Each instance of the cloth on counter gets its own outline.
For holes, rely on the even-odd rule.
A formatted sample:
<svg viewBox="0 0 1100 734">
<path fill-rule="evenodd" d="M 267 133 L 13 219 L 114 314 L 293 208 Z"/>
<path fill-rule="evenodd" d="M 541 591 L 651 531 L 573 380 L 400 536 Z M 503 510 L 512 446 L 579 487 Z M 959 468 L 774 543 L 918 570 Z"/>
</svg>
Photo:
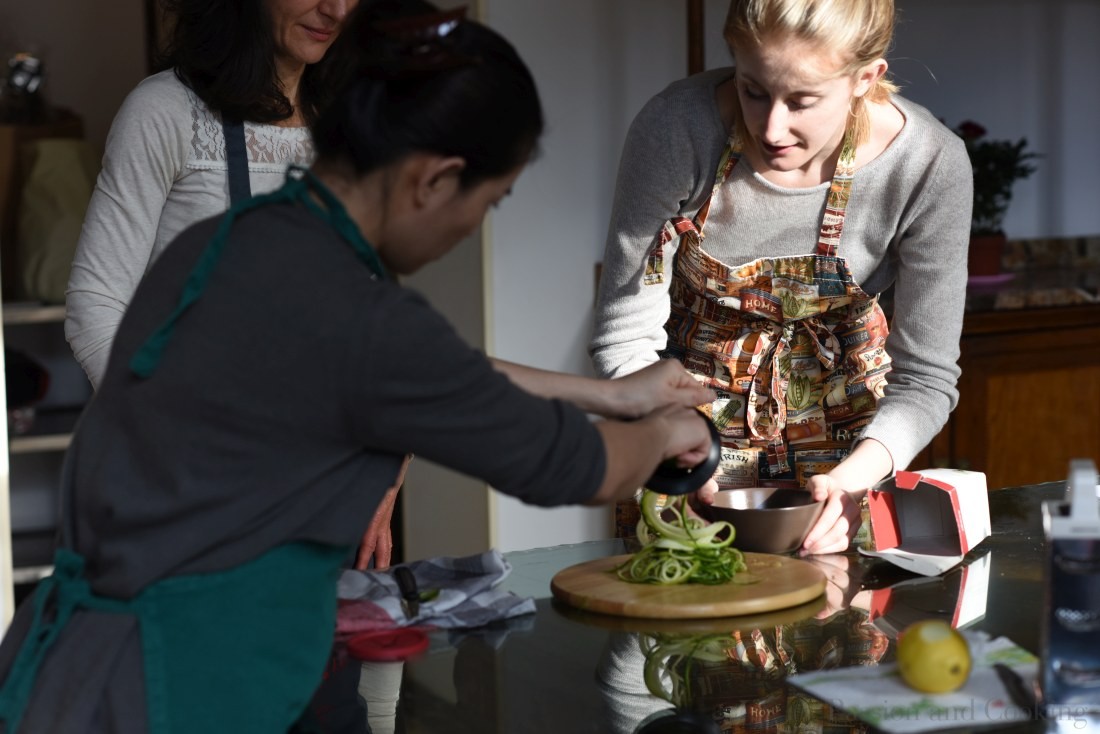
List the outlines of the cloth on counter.
<svg viewBox="0 0 1100 734">
<path fill-rule="evenodd" d="M 344 570 L 338 585 L 339 607 L 337 617 L 337 635 L 345 635 L 372 630 L 415 625 L 450 629 L 465 629 L 479 627 L 489 623 L 535 612 L 534 600 L 497 588 L 511 571 L 511 565 L 496 549 L 484 553 L 463 557 L 439 557 L 406 564 L 413 574 L 422 597 L 417 615 L 411 619 L 406 616 L 402 606 L 401 593 L 392 572 Z M 423 599 L 424 595 L 432 595 L 431 599 Z"/>
<path fill-rule="evenodd" d="M 787 682 L 885 732 L 920 732 L 959 727 L 1004 727 L 1036 719 L 1042 713 L 1015 706 L 993 667 L 994 663 L 1003 663 L 1017 672 L 1027 685 L 1032 685 L 1038 674 L 1038 659 L 1005 637 L 991 638 L 983 632 L 962 631 L 970 646 L 973 664 L 969 678 L 963 687 L 951 693 L 927 694 L 911 689 L 900 677 L 896 664 L 852 667 L 810 672 L 787 677 Z"/>
</svg>

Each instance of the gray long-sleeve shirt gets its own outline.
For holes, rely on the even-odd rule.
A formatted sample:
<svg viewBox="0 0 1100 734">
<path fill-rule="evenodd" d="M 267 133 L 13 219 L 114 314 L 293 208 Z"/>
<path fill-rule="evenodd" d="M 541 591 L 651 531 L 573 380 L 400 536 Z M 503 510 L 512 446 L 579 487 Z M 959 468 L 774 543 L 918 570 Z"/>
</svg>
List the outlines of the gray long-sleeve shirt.
<svg viewBox="0 0 1100 734">
<path fill-rule="evenodd" d="M 102 168 L 86 214 L 67 285 L 65 333 L 74 354 L 96 389 L 102 380 L 114 335 L 141 279 L 170 242 L 189 225 L 224 212 L 229 206 L 227 164 L 221 119 L 175 76 L 171 69 L 144 79 L 127 97 L 113 121 L 107 140 Z M 249 123 L 244 124 L 252 194 L 268 193 L 282 184 L 289 163 L 307 165 L 313 161 L 313 147 L 308 128 Z"/>
<path fill-rule="evenodd" d="M 900 97 L 892 99 L 905 118 L 904 127 L 885 152 L 856 171 L 839 251 L 866 292 L 879 293 L 894 285 L 891 333 L 886 346 L 894 365 L 879 411 L 862 436 L 880 441 L 892 455 L 896 469 L 904 469 L 945 423 L 957 400 L 959 341 L 965 297 L 966 262 L 972 200 L 972 169 L 962 141 L 924 108 Z M 598 374 L 621 377 L 654 361 L 666 344 L 665 323 L 669 314 L 668 279 L 674 242 L 666 253 L 666 282 L 643 286 L 645 260 L 664 222 L 675 216 L 694 216 L 712 190 L 716 169 L 728 136 L 716 103 L 716 87 L 732 75 L 732 69 L 717 69 L 672 84 L 646 104 L 631 125 L 622 155 L 599 291 L 595 330 L 589 347 Z M 811 253 L 815 247 L 829 183 L 809 188 L 785 188 L 768 182 L 742 160 L 723 192 L 723 203 L 707 221 L 704 250 L 728 264 L 741 264 L 758 258 Z"/>
</svg>

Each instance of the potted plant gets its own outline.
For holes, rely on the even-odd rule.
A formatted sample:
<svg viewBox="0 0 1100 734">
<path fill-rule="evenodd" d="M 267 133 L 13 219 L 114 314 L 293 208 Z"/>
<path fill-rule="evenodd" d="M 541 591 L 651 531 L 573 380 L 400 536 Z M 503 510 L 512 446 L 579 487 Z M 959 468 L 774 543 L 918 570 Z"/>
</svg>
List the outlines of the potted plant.
<svg viewBox="0 0 1100 734">
<path fill-rule="evenodd" d="M 974 191 L 969 267 L 970 275 L 994 275 L 1000 273 L 1002 256 L 1006 237 L 1003 227 L 1003 221 L 1011 200 L 1015 182 L 1031 175 L 1037 168 L 1030 162 L 1040 156 L 1027 150 L 1026 137 L 1015 141 L 986 139 L 987 130 L 976 122 L 968 120 L 959 124 L 954 131 L 962 138 L 973 167 Z"/>
</svg>

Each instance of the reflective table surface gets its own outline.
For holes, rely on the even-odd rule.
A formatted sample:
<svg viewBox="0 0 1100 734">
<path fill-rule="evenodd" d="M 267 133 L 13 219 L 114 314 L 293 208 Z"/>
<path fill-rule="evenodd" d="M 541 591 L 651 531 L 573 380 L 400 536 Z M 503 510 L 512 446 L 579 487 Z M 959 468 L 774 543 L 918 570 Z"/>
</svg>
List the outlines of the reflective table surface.
<svg viewBox="0 0 1100 734">
<path fill-rule="evenodd" d="M 491 734 L 521 732 L 626 734 L 660 732 L 875 732 L 873 728 L 783 682 L 787 674 L 838 666 L 874 665 L 893 661 L 896 632 L 914 620 L 939 616 L 959 626 L 1007 637 L 1038 656 L 1043 595 L 1044 543 L 1041 502 L 1065 497 L 1064 482 L 996 490 L 989 495 L 993 534 L 967 555 L 962 565 L 937 578 L 919 577 L 883 561 L 851 553 L 813 558 L 827 575 L 827 593 L 807 605 L 763 615 L 715 620 L 648 620 L 584 613 L 553 600 L 549 582 L 556 572 L 575 564 L 633 550 L 617 539 L 505 554 L 514 567 L 504 587 L 536 600 L 537 613 L 475 631 L 432 631 L 430 648 L 416 659 L 394 663 L 360 663 L 337 651 L 301 731 L 331 734 L 407 732 Z M 1051 722 L 1036 714 L 1026 720 L 973 730 L 1026 732 L 1052 730 Z M 1070 724 L 1068 731 L 1089 731 Z M 672 723 L 675 709 L 683 720 Z"/>
</svg>

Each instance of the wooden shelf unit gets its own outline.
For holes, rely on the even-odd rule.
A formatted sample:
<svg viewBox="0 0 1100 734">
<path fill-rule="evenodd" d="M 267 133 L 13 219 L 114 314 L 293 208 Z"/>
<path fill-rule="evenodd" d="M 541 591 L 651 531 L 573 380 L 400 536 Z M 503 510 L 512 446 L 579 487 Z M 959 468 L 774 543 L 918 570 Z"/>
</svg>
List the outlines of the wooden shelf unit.
<svg viewBox="0 0 1100 734">
<path fill-rule="evenodd" d="M 7 445 L 5 477 L 0 481 L 4 515 L 1 563 L 7 567 L 0 571 L 11 583 L 4 583 L 0 630 L 6 625 L 14 610 L 14 587 L 27 588 L 52 572 L 51 562 L 57 535 L 56 520 L 46 522 L 55 505 L 62 460 L 91 388 L 65 342 L 63 332 L 65 309 L 63 305 L 22 302 L 3 302 L 2 307 L 2 325 L 0 340 L 7 350 L 21 350 L 46 366 L 50 373 L 50 392 L 36 406 L 27 432 L 15 433 L 10 418 L 3 427 Z M 6 413 L 8 397 L 5 390 L 2 399 Z"/>
</svg>

